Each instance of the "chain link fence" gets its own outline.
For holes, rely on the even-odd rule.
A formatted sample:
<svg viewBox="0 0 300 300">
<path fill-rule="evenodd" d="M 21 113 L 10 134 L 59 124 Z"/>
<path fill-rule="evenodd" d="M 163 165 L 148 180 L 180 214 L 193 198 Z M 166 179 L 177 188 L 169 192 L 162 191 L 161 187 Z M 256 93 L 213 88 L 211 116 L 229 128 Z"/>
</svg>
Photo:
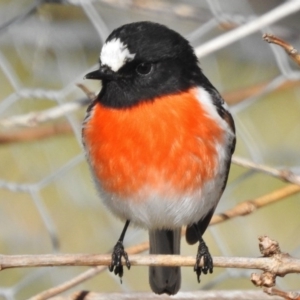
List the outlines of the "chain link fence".
<svg viewBox="0 0 300 300">
<path fill-rule="evenodd" d="M 235 119 L 237 131 L 237 144 L 236 155 L 278 169 L 286 169 L 300 175 L 300 69 L 280 47 L 263 42 L 262 35 L 267 32 L 280 37 L 300 50 L 300 1 L 211 0 L 168 1 L 114 0 L 91 1 L 85 0 L 29 1 L 1 0 L 0 5 L 0 156 L 1 160 L 0 187 L 0 253 L 5 255 L 60 253 L 109 253 L 120 234 L 123 224 L 104 209 L 93 185 L 81 145 L 81 123 L 84 117 L 87 101 L 86 96 L 76 84 L 85 84 L 91 91 L 98 92 L 100 87 L 98 82 L 83 81 L 84 74 L 96 68 L 100 49 L 107 36 L 114 28 L 129 22 L 148 20 L 163 23 L 184 35 L 197 50 L 203 71 L 225 98 Z M 259 257 L 257 237 L 266 234 L 280 242 L 282 250 L 296 257 L 300 257 L 300 216 L 299 193 L 247 215 L 235 218 L 219 225 L 211 226 L 205 236 L 213 256 Z M 26 299 L 79 275 L 86 267 L 54 267 L 50 268 L 20 268 L 0 271 L 0 299 Z M 286 185 L 283 181 L 251 168 L 246 168 L 233 164 L 228 185 L 216 212 L 223 212 L 241 202 L 267 194 Z M 213 274 L 203 277 L 199 286 L 191 268 L 183 268 L 182 291 L 213 290 L 249 290 L 254 288 L 249 278 L 252 270 L 216 268 Z M 122 285 L 116 276 L 106 271 L 66 291 L 90 290 L 98 292 L 117 292 L 148 291 L 148 267 L 135 267 L 125 272 Z M 147 240 L 147 232 L 131 226 L 125 240 L 125 246 L 131 246 Z M 277 287 L 284 290 L 300 289 L 299 279 L 295 274 L 277 279 Z M 258 27 L 247 33 L 247 26 L 242 35 L 234 34 L 232 40 L 225 37 L 226 43 L 215 39 L 251 23 Z M 195 255 L 196 247 L 186 246 L 183 240 L 182 255 Z M 294 8 L 287 10 L 292 3 Z"/>
</svg>

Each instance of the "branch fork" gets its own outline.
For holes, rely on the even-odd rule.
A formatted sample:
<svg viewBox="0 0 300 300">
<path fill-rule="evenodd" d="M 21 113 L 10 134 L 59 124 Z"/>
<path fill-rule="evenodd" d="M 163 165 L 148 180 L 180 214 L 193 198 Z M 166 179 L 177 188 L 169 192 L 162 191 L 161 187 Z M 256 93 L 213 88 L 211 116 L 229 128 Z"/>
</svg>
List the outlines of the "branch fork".
<svg viewBox="0 0 300 300">
<path fill-rule="evenodd" d="M 274 259 L 274 263 L 260 274 L 254 272 L 251 276 L 251 280 L 254 285 L 264 288 L 264 292 L 270 295 L 275 295 L 280 296 L 287 300 L 300 300 L 300 296 L 299 293 L 293 292 L 287 292 L 274 288 L 276 284 L 276 276 L 284 277 L 288 273 L 283 266 L 284 266 L 286 261 L 292 259 L 292 258 L 289 254 L 281 252 L 279 245 L 277 241 L 273 240 L 266 236 L 260 236 L 259 239 L 259 247 L 261 254 L 265 257 L 272 258 Z"/>
</svg>

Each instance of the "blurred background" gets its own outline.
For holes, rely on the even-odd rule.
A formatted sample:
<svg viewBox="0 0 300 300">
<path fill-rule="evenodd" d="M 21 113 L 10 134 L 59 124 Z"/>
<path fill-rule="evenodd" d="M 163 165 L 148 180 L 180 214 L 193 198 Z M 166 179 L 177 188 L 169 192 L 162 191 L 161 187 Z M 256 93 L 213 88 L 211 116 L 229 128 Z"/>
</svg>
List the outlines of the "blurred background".
<svg viewBox="0 0 300 300">
<path fill-rule="evenodd" d="M 76 85 L 81 82 L 96 94 L 100 88 L 99 82 L 83 80 L 84 75 L 91 70 L 96 69 L 101 46 L 110 32 L 115 28 L 129 22 L 148 20 L 162 23 L 181 33 L 197 48 L 214 38 L 271 12 L 277 7 L 288 2 L 276 0 L 263 1 L 247 0 L 190 0 L 186 1 L 160 0 L 97 0 L 33 1 L 0 0 L 0 239 L 0 253 L 10 255 L 19 254 L 74 253 L 106 253 L 112 250 L 124 225 L 105 209 L 95 190 L 83 152 L 81 141 L 81 124 L 85 114 L 86 106 L 67 112 L 58 117 L 38 123 L 20 124 L 13 117 L 55 108 L 62 108 L 87 96 Z M 266 43 L 262 38 L 263 33 L 271 33 L 285 40 L 300 50 L 300 14 L 296 12 L 277 22 L 216 51 L 210 53 L 199 59 L 202 69 L 227 102 L 234 117 L 237 131 L 237 142 L 236 155 L 279 169 L 288 169 L 300 175 L 300 69 L 280 47 Z M 257 237 L 266 234 L 279 241 L 282 250 L 300 258 L 300 204 L 299 193 L 258 210 L 248 216 L 239 217 L 209 228 L 204 237 L 213 256 L 236 256 L 255 257 L 260 256 Z M 82 267 L 11 269 L 0 272 L 0 299 L 25 299 L 70 279 L 88 268 Z M 223 212 L 241 202 L 267 194 L 288 184 L 268 175 L 232 164 L 228 186 L 216 211 Z M 197 282 L 192 268 L 183 268 L 182 291 L 193 291 L 201 289 L 255 289 L 249 279 L 252 270 L 226 269 L 215 268 L 213 275 L 203 276 L 200 286 Z M 134 267 L 129 271 L 125 270 L 123 284 L 107 270 L 67 292 L 82 290 L 105 292 L 149 291 L 147 267 Z M 147 232 L 130 226 L 125 239 L 125 246 L 131 246 L 147 240 Z M 296 274 L 277 279 L 277 286 L 285 290 L 300 289 L 299 278 Z M 182 239 L 182 255 L 196 255 L 197 246 L 188 246 Z"/>
</svg>

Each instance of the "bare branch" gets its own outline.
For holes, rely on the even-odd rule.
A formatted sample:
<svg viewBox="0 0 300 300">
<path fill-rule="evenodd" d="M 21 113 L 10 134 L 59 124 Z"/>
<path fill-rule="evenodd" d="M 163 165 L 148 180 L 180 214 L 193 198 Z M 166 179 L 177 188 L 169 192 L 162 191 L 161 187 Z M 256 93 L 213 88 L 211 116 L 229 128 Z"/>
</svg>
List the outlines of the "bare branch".
<svg viewBox="0 0 300 300">
<path fill-rule="evenodd" d="M 300 1 L 290 1 L 278 6 L 272 10 L 259 17 L 248 23 L 230 31 L 202 45 L 195 50 L 196 54 L 199 58 L 207 55 L 233 43 L 234 42 L 240 40 L 245 37 L 257 31 L 258 31 L 264 27 L 276 22 L 285 17 L 289 15 L 297 12 L 300 8 Z"/>
<path fill-rule="evenodd" d="M 300 185 L 300 176 L 295 175 L 295 174 L 288 170 L 281 170 L 260 164 L 257 164 L 253 162 L 243 158 L 235 156 L 232 157 L 232 162 L 240 166 L 263 172 L 269 175 L 271 175 L 285 181 Z"/>
<path fill-rule="evenodd" d="M 253 212 L 257 209 L 273 203 L 283 199 L 296 193 L 300 193 L 300 186 L 291 184 L 283 188 L 281 188 L 272 192 L 252 200 L 245 201 L 226 211 L 220 214 L 214 215 L 209 225 L 217 224 L 226 220 L 228 220 L 238 216 L 243 216 L 249 214 Z"/>
<path fill-rule="evenodd" d="M 265 236 L 259 238 L 259 248 L 264 257 L 256 258 L 230 257 L 214 257 L 214 267 L 231 268 L 260 269 L 264 272 L 261 274 L 252 274 L 251 279 L 255 285 L 265 287 L 271 287 L 275 285 L 276 276 L 284 276 L 290 273 L 300 273 L 300 260 L 292 257 L 285 253 L 281 252 L 278 242 L 277 242 Z M 7 268 L 24 267 L 67 266 L 86 266 L 95 265 L 102 270 L 101 265 L 109 266 L 111 262 L 111 255 L 104 255 L 68 254 L 54 255 L 0 255 L 0 261 L 1 271 Z M 145 256 L 135 255 L 130 255 L 131 264 L 138 266 L 194 266 L 195 261 L 195 257 L 175 255 L 149 255 Z M 48 299 L 40 294 L 30 299 L 35 300 Z M 139 248 L 144 249 L 149 245 L 145 244 Z M 93 270 L 88 271 L 93 275 Z M 138 247 L 133 250 L 137 251 Z"/>
<path fill-rule="evenodd" d="M 189 20 L 193 20 L 203 21 L 203 18 L 207 18 L 208 11 L 203 8 L 199 8 L 196 6 L 188 4 L 190 3 L 179 2 L 181 3 L 163 1 L 157 0 L 128 1 L 108 0 L 101 0 L 101 2 L 112 7 L 117 7 L 119 10 L 121 5 L 123 10 L 143 12 L 150 13 L 157 15 L 169 16 L 173 18 L 185 18 Z"/>
<path fill-rule="evenodd" d="M 0 266 L 2 270 L 10 268 L 33 267 L 71 266 L 98 266 L 102 265 L 107 266 L 111 263 L 111 254 L 55 254 L 47 254 L 45 255 L 0 255 Z M 275 272 L 276 275 L 283 276 L 289 273 L 300 273 L 300 260 L 283 254 L 280 259 L 271 257 L 256 258 L 240 257 L 213 257 L 214 267 L 227 268 L 260 269 L 265 271 Z M 191 256 L 169 255 L 147 255 L 143 256 L 139 255 L 130 255 L 131 266 L 195 266 L 195 257 Z"/>
<path fill-rule="evenodd" d="M 241 88 L 236 90 L 230 91 L 223 93 L 223 97 L 225 100 L 227 104 L 232 105 L 239 103 L 251 96 L 261 93 L 270 83 L 270 80 L 269 82 L 265 82 L 252 85 L 248 87 Z M 300 81 L 298 80 L 286 80 L 271 92 L 276 92 L 281 91 L 295 87 L 297 87 L 300 85 Z"/>
<path fill-rule="evenodd" d="M 71 133 L 73 130 L 71 126 L 68 122 L 58 122 L 60 123 L 55 123 L 47 125 L 41 127 L 27 128 L 23 128 L 18 130 L 14 130 L 7 132 L 0 132 L 0 144 L 6 144 L 18 142 L 26 142 L 38 140 L 48 138 L 55 135 Z"/>
<path fill-rule="evenodd" d="M 32 127 L 44 122 L 56 119 L 61 117 L 69 113 L 77 110 L 87 105 L 96 98 L 95 93 L 91 92 L 87 87 L 82 84 L 78 83 L 77 86 L 86 94 L 87 98 L 82 99 L 72 102 L 68 103 L 49 109 L 41 111 L 36 112 L 32 112 L 28 114 L 14 116 L 1 120 L 0 121 L 0 125 L 7 128 L 11 127 L 20 126 Z"/>
<path fill-rule="evenodd" d="M 285 41 L 271 34 L 264 34 L 263 37 L 264 40 L 269 43 L 275 44 L 283 48 L 287 54 L 291 57 L 294 62 L 296 62 L 300 67 L 300 55 L 296 49 L 291 45 Z"/>
<path fill-rule="evenodd" d="M 98 274 L 105 270 L 106 270 L 107 266 L 98 266 L 91 268 L 75 277 L 61 284 L 46 290 L 36 295 L 27 300 L 44 300 L 49 299 L 49 298 L 60 294 L 94 277 Z M 77 299 L 81 299 L 79 298 L 75 298 L 74 296 L 74 300 Z"/>
</svg>

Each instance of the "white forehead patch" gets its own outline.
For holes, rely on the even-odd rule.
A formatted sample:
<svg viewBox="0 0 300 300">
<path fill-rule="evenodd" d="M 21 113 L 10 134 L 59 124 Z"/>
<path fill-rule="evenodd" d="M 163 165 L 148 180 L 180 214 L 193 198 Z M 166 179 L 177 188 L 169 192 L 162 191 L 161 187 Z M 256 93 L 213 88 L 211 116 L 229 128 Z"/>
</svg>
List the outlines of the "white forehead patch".
<svg viewBox="0 0 300 300">
<path fill-rule="evenodd" d="M 118 38 L 119 39 L 115 38 L 104 44 L 102 50 L 101 49 L 100 60 L 102 65 L 106 65 L 116 72 L 128 61 L 130 61 L 134 59 L 135 55 L 130 53 L 126 45 Z"/>
</svg>

